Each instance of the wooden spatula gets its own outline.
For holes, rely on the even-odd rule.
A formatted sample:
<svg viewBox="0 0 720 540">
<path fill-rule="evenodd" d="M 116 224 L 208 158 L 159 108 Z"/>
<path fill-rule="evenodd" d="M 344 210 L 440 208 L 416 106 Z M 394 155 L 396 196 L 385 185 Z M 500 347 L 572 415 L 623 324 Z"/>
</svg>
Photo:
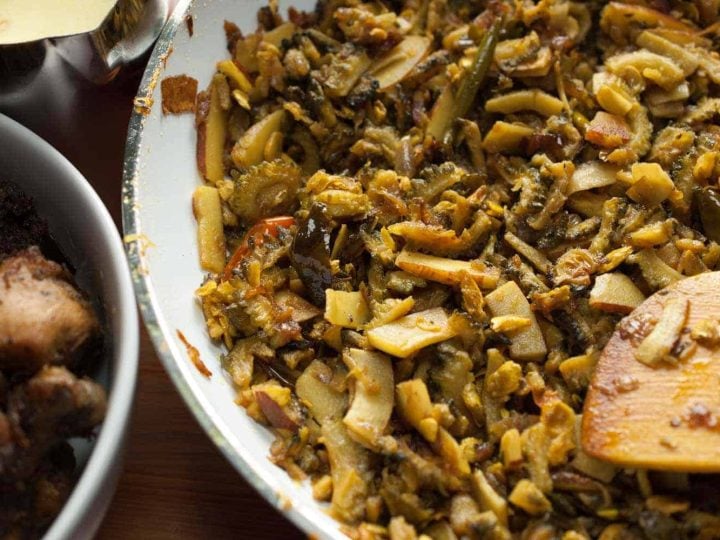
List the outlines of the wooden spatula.
<svg viewBox="0 0 720 540">
<path fill-rule="evenodd" d="M 648 298 L 621 322 L 602 353 L 585 401 L 580 441 L 585 451 L 594 457 L 627 467 L 690 472 L 720 472 L 720 348 L 713 336 L 720 320 L 720 272 L 709 272 L 682 280 Z M 662 359 L 662 340 L 674 342 L 673 351 Z M 659 327 L 658 331 L 647 341 L 649 334 Z M 684 345 L 685 354 L 677 352 Z M 674 341 L 678 330 L 681 338 Z"/>
</svg>

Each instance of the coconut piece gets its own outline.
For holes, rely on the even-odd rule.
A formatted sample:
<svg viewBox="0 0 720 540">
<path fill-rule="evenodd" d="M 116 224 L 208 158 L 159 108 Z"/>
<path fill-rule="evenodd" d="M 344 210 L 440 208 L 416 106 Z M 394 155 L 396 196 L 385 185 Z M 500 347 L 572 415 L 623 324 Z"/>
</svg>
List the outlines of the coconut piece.
<svg viewBox="0 0 720 540">
<path fill-rule="evenodd" d="M 371 314 L 363 293 L 359 291 L 353 291 L 349 292 L 326 289 L 326 303 L 324 316 L 326 321 L 345 328 L 360 329 L 370 320 Z"/>
<path fill-rule="evenodd" d="M 290 318 L 296 322 L 301 323 L 317 317 L 322 314 L 321 310 L 300 296 L 286 289 L 283 289 L 275 294 L 273 299 L 278 306 L 283 310 L 291 310 Z"/>
<path fill-rule="evenodd" d="M 259 163 L 263 161 L 265 148 L 272 135 L 276 132 L 280 131 L 284 122 L 286 115 L 284 109 L 279 109 L 260 120 L 248 129 L 235 144 L 232 150 L 231 155 L 232 159 L 236 166 L 241 167 L 248 167 Z"/>
<path fill-rule="evenodd" d="M 381 353 L 368 351 L 360 349 L 350 349 L 343 354 L 343 360 L 350 371 L 350 376 L 355 382 L 354 397 L 349 409 L 343 420 L 351 435 L 356 440 L 362 445 L 371 449 L 376 448 L 378 439 L 383 433 L 389 421 L 394 405 L 394 392 L 393 371 L 390 359 Z"/>
<path fill-rule="evenodd" d="M 530 326 L 519 330 L 508 336 L 510 340 L 509 353 L 512 358 L 523 361 L 538 361 L 544 359 L 547 353 L 547 348 L 541 330 L 525 296 L 515 282 L 510 281 L 493 291 L 485 297 L 485 301 L 493 316 L 513 315 L 530 319 Z"/>
<path fill-rule="evenodd" d="M 622 273 L 608 273 L 597 276 L 592 291 L 591 289 L 589 304 L 593 307 L 608 312 L 628 314 L 645 300 L 645 296 L 635 285 L 632 280 Z"/>
<path fill-rule="evenodd" d="M 617 180 L 616 176 L 620 168 L 613 165 L 597 161 L 590 161 L 577 166 L 568 183 L 566 194 L 568 196 L 578 192 L 609 186 L 615 184 Z"/>
<path fill-rule="evenodd" d="M 631 169 L 633 184 L 627 191 L 628 197 L 647 206 L 653 206 L 657 205 L 666 199 L 674 189 L 673 181 L 658 163 L 634 163 Z"/>
<path fill-rule="evenodd" d="M 391 323 L 368 330 L 366 334 L 372 346 L 388 354 L 402 358 L 405 358 L 427 346 L 447 340 L 457 335 L 457 330 L 450 322 L 450 317 L 443 308 L 434 308 L 411 314 Z"/>
<path fill-rule="evenodd" d="M 415 35 L 411 35 L 406 37 L 397 45 L 387 53 L 375 61 L 368 70 L 367 74 L 377 80 L 379 90 L 385 90 L 390 88 L 402 80 L 418 63 L 425 56 L 430 45 L 430 41 L 427 37 Z"/>
<path fill-rule="evenodd" d="M 456 284 L 461 282 L 463 274 L 467 274 L 471 278 L 482 288 L 494 288 L 499 278 L 499 271 L 494 268 L 485 268 L 483 264 L 445 258 L 404 250 L 398 256 L 394 262 L 397 266 L 410 274 L 432 281 L 448 284 Z"/>
</svg>

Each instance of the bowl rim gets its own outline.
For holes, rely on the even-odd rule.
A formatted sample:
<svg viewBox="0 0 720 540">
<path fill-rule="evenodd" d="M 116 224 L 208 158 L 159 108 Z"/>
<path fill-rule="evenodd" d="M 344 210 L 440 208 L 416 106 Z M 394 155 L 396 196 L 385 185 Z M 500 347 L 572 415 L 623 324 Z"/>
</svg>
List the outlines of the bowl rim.
<svg viewBox="0 0 720 540">
<path fill-rule="evenodd" d="M 211 414 L 206 411 L 177 366 L 170 344 L 174 337 L 160 322 L 161 314 L 151 277 L 144 264 L 144 251 L 141 241 L 143 235 L 138 194 L 138 180 L 140 172 L 140 154 L 144 124 L 147 117 L 147 110 L 153 106 L 152 95 L 165 66 L 166 57 L 173 51 L 173 42 L 178 29 L 191 15 L 196 0 L 179 0 L 163 29 L 154 47 L 144 73 L 135 98 L 135 106 L 129 123 L 124 160 L 122 210 L 123 233 L 126 239 L 125 248 L 130 267 L 138 305 L 145 325 L 157 355 L 184 402 L 213 443 L 240 474 L 269 504 L 301 530 L 315 538 L 336 536 L 332 531 L 315 522 L 294 504 L 288 504 L 288 498 L 278 493 L 262 474 L 255 470 L 241 450 L 234 447 L 221 430 L 216 426 Z"/>
<path fill-rule="evenodd" d="M 45 155 L 61 169 L 69 180 L 71 188 L 81 203 L 93 208 L 104 239 L 109 245 L 111 256 L 109 263 L 117 273 L 118 303 L 115 307 L 122 335 L 114 336 L 112 356 L 111 377 L 107 413 L 89 458 L 68 499 L 44 536 L 45 540 L 70 538 L 84 527 L 87 511 L 91 509 L 91 503 L 101 497 L 107 474 L 117 463 L 118 455 L 122 450 L 131 415 L 137 379 L 139 340 L 139 329 L 137 311 L 132 293 L 132 286 L 121 240 L 114 222 L 103 202 L 82 174 L 58 151 L 38 135 L 5 115 L 0 114 L 0 129 L 36 152 Z"/>
</svg>

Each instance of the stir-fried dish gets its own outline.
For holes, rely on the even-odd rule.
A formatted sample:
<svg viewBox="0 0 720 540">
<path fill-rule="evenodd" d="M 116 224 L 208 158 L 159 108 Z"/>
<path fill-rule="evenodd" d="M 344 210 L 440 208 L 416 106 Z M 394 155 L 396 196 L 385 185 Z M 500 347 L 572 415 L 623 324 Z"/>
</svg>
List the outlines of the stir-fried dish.
<svg viewBox="0 0 720 540">
<path fill-rule="evenodd" d="M 293 478 L 310 480 L 314 494 L 353 538 L 508 538 L 543 539 L 720 538 L 720 481 L 717 476 L 623 468 L 589 455 L 578 441 L 584 400 L 599 356 L 621 320 L 653 293 L 687 277 L 717 269 L 720 256 L 720 2 L 665 0 L 621 2 L 404 0 L 376 2 L 326 0 L 310 13 L 291 9 L 286 21 L 272 2 L 258 13 L 259 30 L 248 35 L 226 22 L 229 53 L 196 104 L 198 166 L 205 182 L 193 195 L 202 267 L 209 273 L 197 292 L 211 337 L 228 347 L 221 362 L 248 414 L 275 432 L 270 458 Z M 635 321 L 634 334 L 644 339 L 635 360 L 658 368 L 683 361 L 688 339 L 718 347 L 718 320 L 686 332 L 684 309 L 675 319 Z M 616 392 L 631 391 L 632 383 L 618 374 Z"/>
<path fill-rule="evenodd" d="M 102 345 L 100 324 L 90 303 L 73 282 L 72 276 L 66 267 L 48 257 L 61 257 L 48 232 L 46 224 L 34 211 L 31 200 L 12 184 L 0 181 L 0 539 L 39 538 L 59 512 L 72 489 L 76 476 L 75 456 L 67 438 L 90 436 L 103 419 L 106 411 L 106 395 L 103 387 L 82 374 L 88 371 L 98 356 Z"/>
</svg>

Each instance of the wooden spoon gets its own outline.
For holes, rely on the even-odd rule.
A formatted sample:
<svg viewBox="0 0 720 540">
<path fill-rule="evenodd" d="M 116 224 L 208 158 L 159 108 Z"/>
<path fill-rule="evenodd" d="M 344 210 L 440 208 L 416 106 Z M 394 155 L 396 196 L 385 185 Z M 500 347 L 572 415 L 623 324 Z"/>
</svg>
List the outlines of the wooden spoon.
<svg viewBox="0 0 720 540">
<path fill-rule="evenodd" d="M 621 322 L 602 353 L 585 401 L 581 433 L 581 443 L 585 451 L 594 457 L 627 467 L 688 472 L 720 472 L 720 351 L 718 340 L 708 336 L 696 340 L 692 338 L 702 326 L 708 335 L 720 331 L 720 272 L 709 272 L 682 280 L 658 292 L 646 300 Z M 648 354 L 638 353 L 639 348 L 646 352 L 656 344 L 646 342 L 647 336 L 659 325 L 664 325 L 666 331 L 659 330 L 650 341 L 665 337 L 665 341 L 675 342 L 675 350 L 685 345 L 685 351 L 676 362 L 661 360 L 648 366 L 637 358 L 647 360 Z M 674 328 L 679 331 L 679 340 L 674 340 L 667 328 L 672 326 L 672 319 L 678 320 L 678 310 L 682 310 L 681 323 Z"/>
</svg>

